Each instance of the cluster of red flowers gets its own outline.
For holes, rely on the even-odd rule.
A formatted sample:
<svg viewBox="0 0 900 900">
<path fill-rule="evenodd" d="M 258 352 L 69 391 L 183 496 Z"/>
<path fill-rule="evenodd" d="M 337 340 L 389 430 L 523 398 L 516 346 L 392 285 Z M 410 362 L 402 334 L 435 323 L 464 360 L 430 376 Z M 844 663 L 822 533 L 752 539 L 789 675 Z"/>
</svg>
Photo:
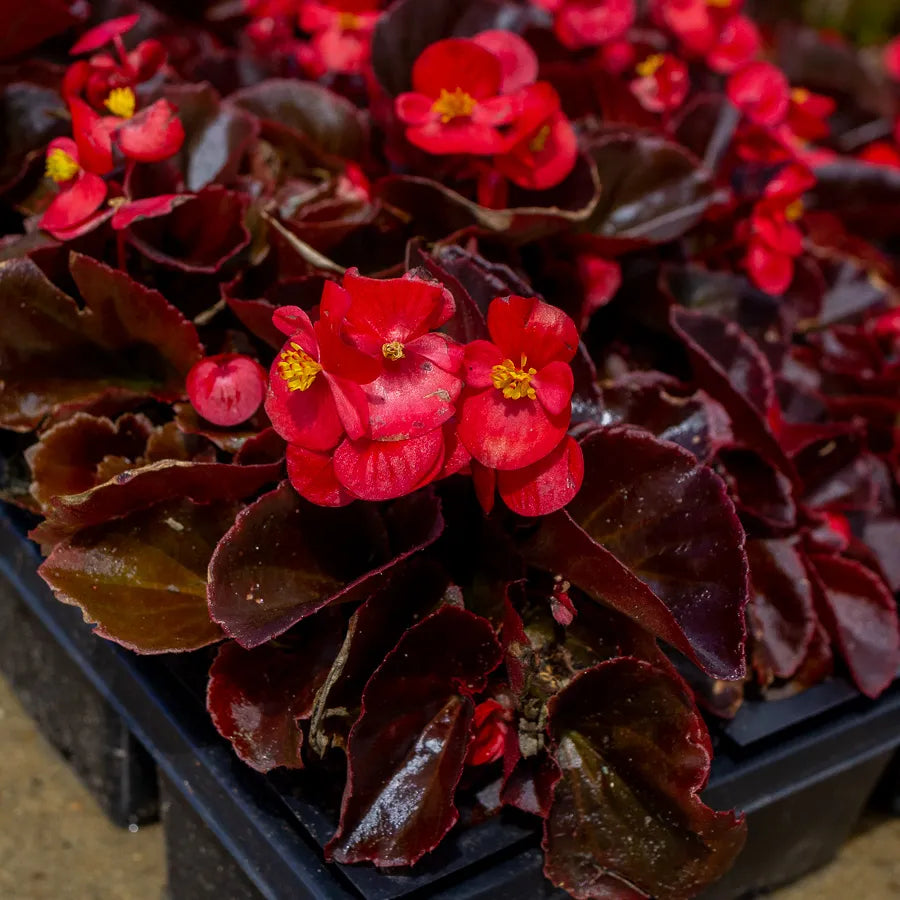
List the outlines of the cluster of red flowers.
<svg viewBox="0 0 900 900">
<path fill-rule="evenodd" d="M 160 196 L 134 200 L 128 195 L 130 174 L 135 164 L 162 161 L 179 151 L 184 139 L 184 130 L 174 107 L 164 98 L 142 106 L 141 96 L 162 78 L 167 52 L 157 40 L 145 40 L 128 53 L 121 38 L 139 22 L 138 14 L 107 21 L 84 33 L 71 49 L 71 55 L 93 54 L 72 64 L 63 78 L 62 91 L 71 116 L 72 137 L 57 138 L 48 145 L 45 173 L 60 189 L 41 217 L 41 227 L 59 239 L 76 238 L 111 216 L 113 228 L 123 229 L 136 220 L 171 211 L 171 196 Z M 106 209 L 102 208 L 110 188 L 104 178 L 116 169 L 121 159 L 125 163 L 125 179 Z M 99 51 L 112 42 L 115 54 Z"/>
<path fill-rule="evenodd" d="M 406 127 L 406 137 L 412 144 L 432 154 L 449 154 L 491 158 L 491 166 L 475 166 L 482 179 L 480 196 L 485 205 L 505 206 L 505 194 L 497 192 L 493 171 L 517 185 L 534 190 L 549 189 L 562 181 L 575 166 L 577 143 L 574 130 L 561 109 L 560 98 L 550 83 L 537 81 L 538 58 L 526 41 L 509 31 L 492 30 L 479 33 L 470 39 L 450 38 L 432 44 L 418 57 L 412 71 L 412 90 L 395 98 L 396 115 Z"/>
<path fill-rule="evenodd" d="M 290 481 L 301 496 L 323 506 L 342 506 L 356 499 L 385 500 L 403 496 L 434 481 L 462 471 L 471 471 L 482 506 L 490 512 L 496 488 L 509 508 L 524 515 L 541 515 L 560 509 L 576 494 L 584 475 L 581 449 L 568 434 L 574 378 L 569 364 L 579 343 L 575 324 L 565 313 L 537 299 L 513 296 L 495 299 L 489 307 L 487 322 L 491 340 L 476 340 L 464 346 L 438 330 L 455 314 L 454 299 L 443 285 L 410 275 L 401 279 L 372 280 L 350 271 L 341 285 L 326 283 L 315 323 L 300 307 L 280 307 L 273 322 L 288 338 L 272 366 L 266 408 L 276 431 L 288 442 L 287 462 Z M 257 364 L 241 356 L 227 355 L 198 362 L 188 380 L 188 391 L 196 411 L 215 424 L 234 425 L 252 416 L 261 401 L 263 377 Z"/>
</svg>

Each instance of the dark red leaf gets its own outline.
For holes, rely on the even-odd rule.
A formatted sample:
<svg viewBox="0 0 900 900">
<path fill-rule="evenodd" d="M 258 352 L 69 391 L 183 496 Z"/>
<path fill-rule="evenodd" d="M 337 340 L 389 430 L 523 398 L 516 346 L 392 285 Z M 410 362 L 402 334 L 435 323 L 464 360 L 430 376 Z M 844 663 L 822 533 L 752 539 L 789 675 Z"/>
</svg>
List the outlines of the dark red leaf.
<svg viewBox="0 0 900 900">
<path fill-rule="evenodd" d="M 645 429 L 660 438 L 677 444 L 690 452 L 702 462 L 707 462 L 720 446 L 732 440 L 728 417 L 723 408 L 702 390 L 687 394 L 677 380 L 658 372 L 635 372 L 616 380 L 601 385 L 601 408 L 592 419 L 598 425 L 626 424 Z"/>
<path fill-rule="evenodd" d="M 162 265 L 187 272 L 213 274 L 250 243 L 250 234 L 243 221 L 250 199 L 246 194 L 229 191 L 217 185 L 207 187 L 163 217 L 136 222 L 128 231 L 130 242 L 147 258 Z"/>
<path fill-rule="evenodd" d="M 744 673 L 744 610 L 748 597 L 748 574 L 743 533 L 721 479 L 681 448 L 633 428 L 613 427 L 591 433 L 584 441 L 585 479 L 581 490 L 566 510 L 546 518 L 529 546 L 530 560 L 576 584 L 597 601 L 613 607 L 688 655 L 709 674 L 722 679 L 739 679 Z"/>
<path fill-rule="evenodd" d="M 373 186 L 374 193 L 384 204 L 402 211 L 414 222 L 413 235 L 435 240 L 470 226 L 477 226 L 489 232 L 501 233 L 511 241 L 519 243 L 533 240 L 586 222 L 596 207 L 599 194 L 599 184 L 593 165 L 581 156 L 571 174 L 557 186 L 545 191 L 518 191 L 512 198 L 509 209 L 491 209 L 478 204 L 447 186 L 429 178 L 418 176 L 394 175 L 383 178 Z"/>
<path fill-rule="evenodd" d="M 38 571 L 61 601 L 82 607 L 86 620 L 97 623 L 96 633 L 144 654 L 192 650 L 212 643 L 222 638 L 221 629 L 210 620 L 206 600 L 206 569 L 217 541 L 233 521 L 239 506 L 228 501 L 199 505 L 187 500 L 176 500 L 81 530 L 57 545 Z"/>
<path fill-rule="evenodd" d="M 228 185 L 234 181 L 245 155 L 260 128 L 254 118 L 241 110 L 222 103 L 217 93 L 208 83 L 168 86 L 164 95 L 176 108 L 184 128 L 185 138 L 177 158 L 188 191 L 198 191 L 213 183 Z"/>
<path fill-rule="evenodd" d="M 207 694 L 207 707 L 218 732 L 231 741 L 238 756 L 257 771 L 266 772 L 278 767 L 303 768 L 301 751 L 303 735 L 299 722 L 310 717 L 315 697 L 340 646 L 342 621 L 327 617 L 314 617 L 299 630 L 277 642 L 246 651 L 234 642 L 223 643 L 210 670 Z"/>
<path fill-rule="evenodd" d="M 791 481 L 759 454 L 746 447 L 721 448 L 717 456 L 718 468 L 725 481 L 746 530 L 755 536 L 766 537 L 791 532 L 796 525 L 797 509 L 794 501 Z"/>
<path fill-rule="evenodd" d="M 268 79 L 242 89 L 228 97 L 227 103 L 252 114 L 262 121 L 264 134 L 272 130 L 286 132 L 302 141 L 302 146 L 323 162 L 360 159 L 365 151 L 366 134 L 361 115 L 356 106 L 341 96 L 314 82 L 306 82 L 295 79 Z"/>
<path fill-rule="evenodd" d="M 774 381 L 769 363 L 757 346 L 736 324 L 705 313 L 673 306 L 670 311 L 670 324 L 688 351 L 697 384 L 721 404 L 730 415 L 734 436 L 765 455 L 788 475 L 792 470 L 769 426 L 768 419 L 774 400 Z"/>
<path fill-rule="evenodd" d="M 753 666 L 761 683 L 766 686 L 775 678 L 789 679 L 797 672 L 807 655 L 817 627 L 812 588 L 802 556 L 793 540 L 748 540 L 747 550 L 750 567 L 752 593 L 748 614 L 753 639 L 752 656 Z"/>
<path fill-rule="evenodd" d="M 70 409 L 84 408 L 108 392 L 117 392 L 122 399 L 149 396 L 172 401 L 182 395 L 186 373 L 203 352 L 195 328 L 157 292 L 143 287 L 124 273 L 75 252 L 70 257 L 70 271 L 84 304 L 83 308 L 54 285 L 30 259 L 11 259 L 0 268 L 0 378 L 4 384 L 0 397 L 0 425 L 22 431 L 34 428 L 45 416 L 64 404 Z"/>
<path fill-rule="evenodd" d="M 344 746 L 351 726 L 358 716 L 363 691 L 368 680 L 409 627 L 443 603 L 448 589 L 448 578 L 440 567 L 420 556 L 415 556 L 394 568 L 383 586 L 355 611 L 349 622 L 343 646 L 334 660 L 321 691 L 316 698 L 310 729 L 310 745 L 321 755 L 331 746 Z"/>
<path fill-rule="evenodd" d="M 560 770 L 553 758 L 545 749 L 530 757 L 518 757 L 514 767 L 504 780 L 500 795 L 501 803 L 544 818 L 548 816 L 552 805 L 553 789 L 560 776 Z M 510 738 L 518 744 L 518 735 L 514 734 Z"/>
<path fill-rule="evenodd" d="M 9 59 L 34 47 L 51 37 L 61 33 L 84 20 L 89 8 L 82 4 L 71 0 L 36 0 L 38 2 L 5 4 L 3 26 L 0 36 L 0 59 Z"/>
<path fill-rule="evenodd" d="M 811 555 L 810 559 L 814 572 L 821 584 L 819 612 L 833 642 L 839 649 L 859 690 L 870 697 L 876 697 L 893 681 L 900 666 L 900 632 L 896 601 L 882 581 L 859 563 L 835 556 Z"/>
<path fill-rule="evenodd" d="M 718 813 L 705 806 L 697 796 L 708 778 L 711 754 L 708 735 L 685 684 L 670 673 L 629 657 L 606 661 L 579 676 L 551 701 L 549 726 L 562 776 L 557 784 L 544 838 L 547 877 L 577 898 L 639 898 L 649 895 L 677 900 L 691 897 L 726 872 L 744 843 L 745 825 L 732 813 Z"/>
<path fill-rule="evenodd" d="M 363 697 L 362 714 L 350 733 L 348 748 L 349 771 L 338 830 L 326 848 L 326 856 L 340 863 L 371 861 L 380 866 L 411 865 L 435 847 L 459 817 L 452 799 L 466 759 L 474 706 L 470 695 L 483 687 L 487 674 L 499 664 L 502 652 L 489 623 L 473 613 L 446 605 L 407 632 L 368 682 Z"/>
<path fill-rule="evenodd" d="M 600 201 L 590 218 L 592 231 L 603 238 L 654 243 L 665 242 L 681 236 L 700 220 L 715 198 L 715 189 L 710 175 L 693 155 L 682 147 L 663 137 L 635 130 L 621 130 L 589 140 L 588 153 L 595 163 L 602 187 Z"/>
<path fill-rule="evenodd" d="M 363 599 L 375 593 L 386 581 L 392 568 L 400 561 L 437 538 L 443 526 L 438 503 L 429 494 L 413 495 L 394 504 L 391 514 L 382 515 L 374 504 L 357 503 L 340 509 L 322 508 L 301 499 L 286 481 L 243 511 L 218 547 L 210 565 L 209 601 L 212 618 L 243 646 L 253 648 L 282 633 L 297 622 L 329 604 Z"/>
</svg>

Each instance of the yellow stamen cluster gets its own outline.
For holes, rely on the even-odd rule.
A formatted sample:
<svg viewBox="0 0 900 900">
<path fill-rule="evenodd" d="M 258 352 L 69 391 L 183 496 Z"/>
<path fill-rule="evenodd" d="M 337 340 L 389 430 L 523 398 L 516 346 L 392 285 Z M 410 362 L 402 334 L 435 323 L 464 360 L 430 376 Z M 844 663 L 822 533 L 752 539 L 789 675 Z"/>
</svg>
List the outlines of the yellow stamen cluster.
<svg viewBox="0 0 900 900">
<path fill-rule="evenodd" d="M 804 206 L 802 200 L 796 199 L 785 208 L 785 217 L 789 222 L 793 222 L 799 219 L 804 214 Z"/>
<path fill-rule="evenodd" d="M 136 98 L 134 93 L 131 88 L 126 87 L 113 88 L 104 102 L 104 104 L 111 113 L 118 117 L 128 119 L 134 115 L 136 104 Z"/>
<path fill-rule="evenodd" d="M 338 28 L 343 31 L 349 31 L 358 30 L 362 23 L 361 17 L 351 12 L 341 12 L 338 16 Z"/>
<path fill-rule="evenodd" d="M 45 170 L 45 174 L 57 183 L 62 183 L 70 180 L 76 176 L 80 170 L 80 166 L 72 156 L 60 148 L 55 148 L 47 155 Z"/>
<path fill-rule="evenodd" d="M 536 395 L 535 391 L 531 384 L 531 379 L 536 373 L 536 369 L 532 368 L 526 369 L 527 359 L 523 353 L 520 366 L 516 367 L 512 360 L 506 359 L 503 363 L 493 366 L 491 371 L 492 382 L 495 388 L 501 391 L 506 399 L 535 399 Z"/>
<path fill-rule="evenodd" d="M 317 375 L 322 369 L 321 365 L 313 359 L 296 343 L 292 341 L 290 345 L 291 349 L 282 351 L 278 361 L 279 374 L 287 384 L 289 391 L 305 391 L 311 387 Z"/>
<path fill-rule="evenodd" d="M 800 87 L 796 87 L 791 90 L 790 97 L 793 102 L 799 105 L 804 105 L 810 98 L 810 93 L 807 89 Z"/>
<path fill-rule="evenodd" d="M 726 9 L 732 5 L 732 0 L 706 0 L 707 6 Z"/>
<path fill-rule="evenodd" d="M 636 71 L 639 76 L 646 77 L 654 75 L 659 68 L 664 64 L 665 58 L 663 54 L 652 54 L 636 65 Z"/>
<path fill-rule="evenodd" d="M 382 349 L 383 356 L 387 359 L 395 361 L 405 358 L 404 347 L 400 341 L 393 341 L 383 344 Z"/>
<path fill-rule="evenodd" d="M 538 131 L 529 143 L 529 149 L 534 153 L 538 153 L 544 150 L 545 147 L 551 133 L 551 129 L 549 125 L 543 125 Z"/>
<path fill-rule="evenodd" d="M 453 92 L 442 89 L 439 98 L 432 104 L 432 111 L 440 114 L 441 121 L 445 124 L 458 117 L 470 116 L 477 105 L 477 101 L 468 93 L 457 87 Z"/>
</svg>

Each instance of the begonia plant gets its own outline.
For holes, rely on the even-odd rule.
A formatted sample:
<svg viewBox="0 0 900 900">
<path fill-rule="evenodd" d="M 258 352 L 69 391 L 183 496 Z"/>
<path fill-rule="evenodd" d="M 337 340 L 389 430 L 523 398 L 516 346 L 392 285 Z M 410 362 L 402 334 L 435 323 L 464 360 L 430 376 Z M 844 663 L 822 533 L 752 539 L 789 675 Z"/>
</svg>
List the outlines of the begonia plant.
<svg viewBox="0 0 900 900">
<path fill-rule="evenodd" d="M 735 0 L 242 0 L 180 9 L 166 2 L 73 3 L 33 0 L 0 38 L 0 196 L 5 236 L 0 241 L 0 497 L 34 515 L 44 578 L 62 602 L 78 605 L 99 636 L 148 655 L 193 652 L 208 663 L 207 706 L 214 725 L 244 763 L 259 771 L 314 769 L 341 799 L 323 857 L 336 863 L 415 868 L 452 830 L 509 808 L 529 814 L 542 833 L 546 878 L 576 898 L 689 898 L 727 871 L 745 840 L 742 816 L 704 805 L 716 721 L 734 716 L 747 698 L 772 701 L 838 676 L 875 698 L 898 673 L 900 329 L 896 235 L 900 196 L 900 53 L 896 39 L 879 50 L 798 23 L 758 21 Z"/>
</svg>

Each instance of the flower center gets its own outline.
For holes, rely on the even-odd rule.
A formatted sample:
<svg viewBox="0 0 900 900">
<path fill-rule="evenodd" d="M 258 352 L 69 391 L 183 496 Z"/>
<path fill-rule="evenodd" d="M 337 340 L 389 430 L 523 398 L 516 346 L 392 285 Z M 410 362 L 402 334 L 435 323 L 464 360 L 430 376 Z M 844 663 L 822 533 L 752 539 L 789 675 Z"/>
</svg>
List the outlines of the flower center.
<svg viewBox="0 0 900 900">
<path fill-rule="evenodd" d="M 639 76 L 646 77 L 654 75 L 664 62 L 665 58 L 663 54 L 653 54 L 636 65 L 636 71 Z"/>
<path fill-rule="evenodd" d="M 543 125 L 534 136 L 529 143 L 529 148 L 533 153 L 538 153 L 544 150 L 550 135 L 551 129 L 549 125 Z"/>
<path fill-rule="evenodd" d="M 441 121 L 445 124 L 458 117 L 470 116 L 478 103 L 471 95 L 460 88 L 456 88 L 453 93 L 443 88 L 438 99 L 434 103 L 432 107 L 433 112 L 440 114 Z"/>
<path fill-rule="evenodd" d="M 796 199 L 786 207 L 784 213 L 788 222 L 793 222 L 799 219 L 804 214 L 804 206 L 802 200 Z"/>
<path fill-rule="evenodd" d="M 798 87 L 791 90 L 790 97 L 793 102 L 798 105 L 804 105 L 810 98 L 810 92 L 804 88 Z"/>
<path fill-rule="evenodd" d="M 706 4 L 707 6 L 725 9 L 729 8 L 732 4 L 732 0 L 706 0 Z"/>
<path fill-rule="evenodd" d="M 359 30 L 361 25 L 361 17 L 351 12 L 339 12 L 337 20 L 338 28 L 343 31 L 348 31 Z"/>
<path fill-rule="evenodd" d="M 134 93 L 131 88 L 126 87 L 113 88 L 104 103 L 107 108 L 114 115 L 121 118 L 129 119 L 134 115 L 136 103 L 136 99 Z"/>
<path fill-rule="evenodd" d="M 57 183 L 62 183 L 70 180 L 76 176 L 80 170 L 80 165 L 70 154 L 59 148 L 53 148 L 47 157 L 44 173 Z"/>
<path fill-rule="evenodd" d="M 394 341 L 383 344 L 382 349 L 383 356 L 387 359 L 396 361 L 404 358 L 405 356 L 403 343 L 397 341 Z"/>
<path fill-rule="evenodd" d="M 304 391 L 310 388 L 314 381 L 316 376 L 322 369 L 321 365 L 313 359 L 296 343 L 292 341 L 289 346 L 293 349 L 282 351 L 278 360 L 279 373 L 286 383 L 290 391 Z"/>
<path fill-rule="evenodd" d="M 527 359 L 524 353 L 521 357 L 521 365 L 517 368 L 511 359 L 507 359 L 502 363 L 492 367 L 492 382 L 495 388 L 501 391 L 506 399 L 536 399 L 535 389 L 531 385 L 531 379 L 536 373 L 536 369 L 532 368 L 525 369 Z"/>
</svg>

